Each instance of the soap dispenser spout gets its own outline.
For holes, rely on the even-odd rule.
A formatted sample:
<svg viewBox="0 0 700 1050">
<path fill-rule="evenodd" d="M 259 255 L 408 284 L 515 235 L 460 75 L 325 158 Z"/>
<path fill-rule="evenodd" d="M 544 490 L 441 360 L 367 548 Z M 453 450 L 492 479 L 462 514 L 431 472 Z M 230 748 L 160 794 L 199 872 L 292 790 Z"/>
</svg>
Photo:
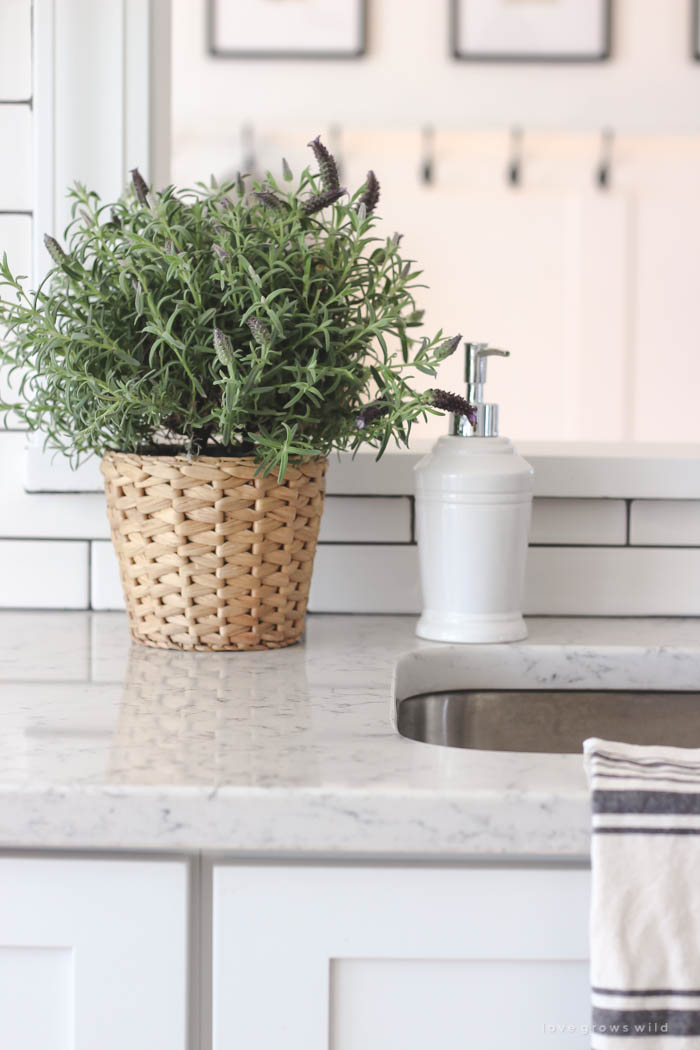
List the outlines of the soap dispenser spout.
<svg viewBox="0 0 700 1050">
<path fill-rule="evenodd" d="M 476 421 L 472 423 L 465 415 L 452 415 L 451 432 L 453 436 L 472 437 L 498 437 L 498 404 L 484 402 L 484 385 L 486 381 L 488 357 L 493 356 L 509 357 L 510 351 L 493 348 L 486 343 L 469 343 L 465 344 L 466 354 L 466 364 L 465 377 L 467 386 L 466 393 L 467 400 L 475 409 Z"/>
</svg>

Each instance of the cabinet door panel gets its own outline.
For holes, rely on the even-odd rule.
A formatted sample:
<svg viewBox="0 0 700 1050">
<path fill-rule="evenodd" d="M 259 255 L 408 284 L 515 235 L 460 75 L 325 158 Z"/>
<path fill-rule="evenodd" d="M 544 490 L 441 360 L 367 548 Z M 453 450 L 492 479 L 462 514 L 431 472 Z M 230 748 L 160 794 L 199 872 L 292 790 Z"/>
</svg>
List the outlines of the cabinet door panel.
<svg viewBox="0 0 700 1050">
<path fill-rule="evenodd" d="M 330 1021 L 332 1050 L 365 1050 L 372 1047 L 401 1050 L 423 1050 L 434 1045 L 435 1034 L 439 1031 L 439 1050 L 464 1050 L 466 1045 L 482 1048 L 526 1046 L 555 1045 L 550 1027 L 569 1024 L 575 1017 L 577 1032 L 567 1034 L 566 1046 L 573 1050 L 588 1050 L 590 1039 L 585 1030 L 589 984 L 588 962 L 581 960 L 391 960 L 357 959 L 331 963 Z"/>
<path fill-rule="evenodd" d="M 0 1046 L 19 1050 L 149 1050 L 186 1050 L 187 867 L 184 861 L 162 861 L 0 857 Z"/>
<path fill-rule="evenodd" d="M 588 1046 L 588 871 L 573 869 L 503 867 L 312 865 L 231 865 L 214 869 L 214 1050 L 243 1046 L 248 1050 L 267 1050 L 275 1045 L 294 1050 L 422 1050 L 427 1044 L 455 1050 L 474 1044 L 481 1050 L 501 1050 L 508 1045 L 521 1045 L 533 1050 Z"/>
</svg>

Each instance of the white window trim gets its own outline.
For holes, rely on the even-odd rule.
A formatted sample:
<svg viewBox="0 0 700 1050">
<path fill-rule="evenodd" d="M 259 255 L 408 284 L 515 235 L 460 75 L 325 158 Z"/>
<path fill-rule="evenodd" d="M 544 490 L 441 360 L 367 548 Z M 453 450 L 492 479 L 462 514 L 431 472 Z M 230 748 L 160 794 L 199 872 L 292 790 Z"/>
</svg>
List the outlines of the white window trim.
<svg viewBox="0 0 700 1050">
<path fill-rule="evenodd" d="M 90 0 L 34 0 L 33 7 L 34 243 L 35 278 L 45 270 L 46 258 L 42 235 L 48 231 L 60 236 L 69 214 L 65 198 L 66 188 L 74 179 L 82 179 L 107 199 L 114 199 L 125 185 L 130 169 L 136 166 L 158 187 L 168 182 L 170 145 L 170 0 L 111 0 L 107 3 Z"/>
<path fill-rule="evenodd" d="M 77 178 L 107 201 L 117 198 L 129 179 L 130 168 L 137 167 L 157 188 L 168 184 L 170 165 L 170 0 L 33 0 L 33 271 L 35 287 L 46 271 L 48 260 L 42 237 L 48 232 L 61 239 L 70 215 L 65 189 Z M 62 456 L 43 450 L 44 436 L 30 433 L 24 463 L 25 488 L 30 491 L 94 489 L 98 477 L 95 464 L 89 461 L 74 474 Z"/>
</svg>

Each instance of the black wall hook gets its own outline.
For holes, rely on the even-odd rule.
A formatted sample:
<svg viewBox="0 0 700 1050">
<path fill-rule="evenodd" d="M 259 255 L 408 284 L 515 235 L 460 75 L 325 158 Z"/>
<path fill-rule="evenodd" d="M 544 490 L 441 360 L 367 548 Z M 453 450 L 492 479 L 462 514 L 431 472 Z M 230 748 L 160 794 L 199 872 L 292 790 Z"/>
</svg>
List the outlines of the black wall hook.
<svg viewBox="0 0 700 1050">
<path fill-rule="evenodd" d="M 429 185 L 433 184 L 435 176 L 434 140 L 435 134 L 433 125 L 424 125 L 422 132 L 422 158 L 420 171 L 422 180 L 425 184 Z"/>
<path fill-rule="evenodd" d="M 609 128 L 603 130 L 601 137 L 601 151 L 599 163 L 595 175 L 595 181 L 600 189 L 609 189 L 612 179 L 612 157 L 614 141 L 614 131 Z"/>
<path fill-rule="evenodd" d="M 344 167 L 342 143 L 342 126 L 338 123 L 333 123 L 329 129 L 329 137 L 331 152 L 334 157 L 338 174 L 341 184 L 343 181 L 343 173 Z"/>
<path fill-rule="evenodd" d="M 514 187 L 519 187 L 522 183 L 522 165 L 523 133 L 522 128 L 516 126 L 511 129 L 510 138 L 510 158 L 508 163 L 506 175 L 508 184 Z"/>
<path fill-rule="evenodd" d="M 252 124 L 246 122 L 241 129 L 241 143 L 242 169 L 244 173 L 254 173 L 257 168 L 257 161 L 255 149 L 255 139 L 254 128 Z"/>
</svg>

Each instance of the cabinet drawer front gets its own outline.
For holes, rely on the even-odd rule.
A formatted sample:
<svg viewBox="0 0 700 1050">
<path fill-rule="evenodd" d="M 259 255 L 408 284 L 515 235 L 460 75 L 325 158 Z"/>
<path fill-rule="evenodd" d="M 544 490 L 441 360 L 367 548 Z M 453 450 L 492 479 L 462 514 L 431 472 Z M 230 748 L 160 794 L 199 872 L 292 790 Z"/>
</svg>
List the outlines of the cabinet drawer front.
<svg viewBox="0 0 700 1050">
<path fill-rule="evenodd" d="M 428 1045 L 455 1050 L 474 1045 L 483 1050 L 501 1050 L 507 1045 L 578 1050 L 588 1046 L 588 922 L 589 872 L 583 869 L 498 866 L 403 866 L 239 864 L 214 868 L 213 1047 L 220 1050 L 240 1045 L 252 1050 L 281 1046 L 289 1050 L 423 1050 Z"/>
<path fill-rule="evenodd" d="M 185 1050 L 187 1015 L 187 864 L 183 861 L 5 857 L 0 858 L 0 1046 L 21 1050 Z"/>
</svg>

